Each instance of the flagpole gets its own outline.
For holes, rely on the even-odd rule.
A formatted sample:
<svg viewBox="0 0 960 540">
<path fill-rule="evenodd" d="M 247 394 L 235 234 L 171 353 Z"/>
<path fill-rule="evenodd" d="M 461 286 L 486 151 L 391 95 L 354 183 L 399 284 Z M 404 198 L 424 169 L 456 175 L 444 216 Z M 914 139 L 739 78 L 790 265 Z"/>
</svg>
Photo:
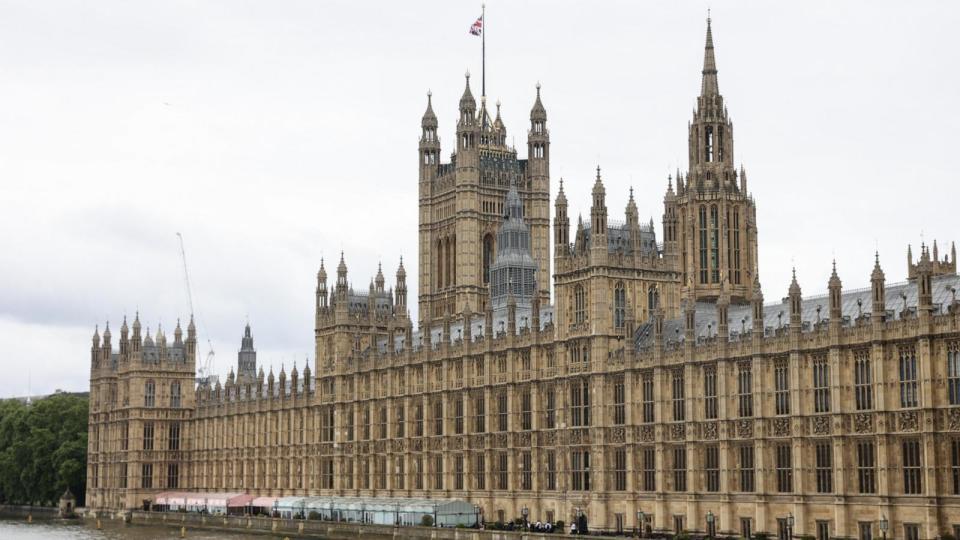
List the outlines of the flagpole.
<svg viewBox="0 0 960 540">
<path fill-rule="evenodd" d="M 482 47 L 482 97 L 485 97 L 485 43 L 486 27 L 487 25 L 485 17 L 485 2 L 482 5 L 482 13 L 481 17 L 482 23 L 481 29 Z"/>
</svg>

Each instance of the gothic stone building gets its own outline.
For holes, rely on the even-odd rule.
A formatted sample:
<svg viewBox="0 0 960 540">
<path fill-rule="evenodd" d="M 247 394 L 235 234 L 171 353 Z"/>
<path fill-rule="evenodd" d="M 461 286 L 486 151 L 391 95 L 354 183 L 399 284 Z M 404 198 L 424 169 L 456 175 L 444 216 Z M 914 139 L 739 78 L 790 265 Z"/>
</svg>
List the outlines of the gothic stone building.
<svg viewBox="0 0 960 540">
<path fill-rule="evenodd" d="M 765 304 L 758 276 L 756 211 L 743 169 L 734 168 L 733 128 L 719 90 L 711 31 L 708 23 L 702 86 L 689 131 L 689 170 L 668 179 L 659 243 L 652 222 L 641 224 L 632 193 L 622 222 L 609 221 L 600 169 L 595 176 L 589 221 L 578 220 L 573 235 L 562 180 L 554 204 L 552 259 L 549 255 L 550 138 L 539 86 L 530 117 L 526 160 L 506 143 L 506 129 L 498 111 L 492 120 L 482 96 L 479 111 L 468 84 L 462 96 L 451 163 L 441 163 L 438 122 L 428 99 L 419 148 L 419 325 L 408 314 L 406 273 L 401 260 L 392 289 L 379 271 L 367 291 L 351 288 L 342 256 L 331 289 L 321 262 L 316 289 L 316 364 L 264 376 L 247 327 L 237 369 L 222 383 L 195 385 L 196 332 L 191 321 L 184 341 L 179 326 L 170 345 L 162 332 L 141 337 L 139 316 L 114 350 L 108 328 L 92 342 L 88 504 L 106 510 L 139 507 L 165 489 L 244 491 L 261 495 L 323 494 L 462 498 L 477 503 L 488 521 L 513 519 L 527 507 L 531 519 L 568 521 L 582 511 L 593 529 L 789 534 L 817 536 L 879 538 L 881 520 L 889 524 L 889 537 L 916 540 L 954 532 L 960 524 L 960 305 L 957 301 L 956 249 L 941 260 L 936 244 L 908 257 L 907 282 L 887 285 L 878 257 L 867 289 L 844 291 L 835 267 L 827 283 L 828 295 L 804 298 L 795 275 L 783 300 Z M 551 268 L 555 299 L 548 303 Z"/>
</svg>

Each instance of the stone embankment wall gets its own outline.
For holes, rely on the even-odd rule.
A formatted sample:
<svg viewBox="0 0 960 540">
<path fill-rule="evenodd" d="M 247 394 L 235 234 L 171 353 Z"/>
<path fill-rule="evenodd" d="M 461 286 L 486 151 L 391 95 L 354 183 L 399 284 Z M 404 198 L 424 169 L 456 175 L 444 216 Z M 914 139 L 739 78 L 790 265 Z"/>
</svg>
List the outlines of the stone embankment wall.
<svg viewBox="0 0 960 540">
<path fill-rule="evenodd" d="M 29 514 L 35 519 L 40 518 L 49 519 L 58 517 L 58 509 L 54 507 L 26 506 L 10 505 L 0 505 L 0 517 L 22 518 L 26 519 Z"/>
<path fill-rule="evenodd" d="M 562 534 L 544 534 L 449 528 L 413 527 L 398 527 L 379 525 L 256 517 L 226 516 L 207 516 L 195 514 L 133 511 L 131 522 L 135 524 L 168 525 L 174 527 L 199 528 L 225 531 L 270 533 L 297 538 L 323 538 L 329 540 L 345 540 L 358 538 L 380 540 L 399 538 L 415 540 L 548 540 L 562 538 Z"/>
</svg>

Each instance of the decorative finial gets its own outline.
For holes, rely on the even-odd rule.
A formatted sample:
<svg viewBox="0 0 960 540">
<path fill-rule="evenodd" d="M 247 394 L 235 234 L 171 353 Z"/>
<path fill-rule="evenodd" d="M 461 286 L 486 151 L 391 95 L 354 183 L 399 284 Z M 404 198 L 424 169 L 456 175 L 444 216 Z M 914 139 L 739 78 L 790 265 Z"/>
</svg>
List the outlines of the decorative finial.
<svg viewBox="0 0 960 540">
<path fill-rule="evenodd" d="M 432 98 L 432 90 L 428 89 L 427 96 L 428 96 L 428 100 Z"/>
<path fill-rule="evenodd" d="M 470 74 L 469 70 L 468 69 L 465 73 L 465 77 L 469 82 Z"/>
<path fill-rule="evenodd" d="M 538 93 L 538 95 L 541 88 L 541 84 L 539 80 L 536 84 L 536 89 Z"/>
</svg>

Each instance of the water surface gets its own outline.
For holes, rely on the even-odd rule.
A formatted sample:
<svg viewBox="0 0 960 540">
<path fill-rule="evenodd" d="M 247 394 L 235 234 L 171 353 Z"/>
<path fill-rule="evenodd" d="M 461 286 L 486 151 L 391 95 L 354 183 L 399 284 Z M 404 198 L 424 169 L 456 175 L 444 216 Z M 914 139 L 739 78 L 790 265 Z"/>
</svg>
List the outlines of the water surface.
<svg viewBox="0 0 960 540">
<path fill-rule="evenodd" d="M 136 540 L 180 538 L 180 529 L 177 527 L 125 524 L 121 521 L 109 520 L 102 520 L 103 530 L 96 530 L 96 520 L 81 520 L 59 521 L 36 520 L 31 524 L 22 519 L 0 519 L 0 540 L 61 540 L 65 539 L 96 540 Z M 188 526 L 186 539 L 208 540 L 227 538 L 233 540 L 263 540 L 282 537 L 265 534 L 248 534 L 198 529 L 190 529 Z"/>
</svg>

